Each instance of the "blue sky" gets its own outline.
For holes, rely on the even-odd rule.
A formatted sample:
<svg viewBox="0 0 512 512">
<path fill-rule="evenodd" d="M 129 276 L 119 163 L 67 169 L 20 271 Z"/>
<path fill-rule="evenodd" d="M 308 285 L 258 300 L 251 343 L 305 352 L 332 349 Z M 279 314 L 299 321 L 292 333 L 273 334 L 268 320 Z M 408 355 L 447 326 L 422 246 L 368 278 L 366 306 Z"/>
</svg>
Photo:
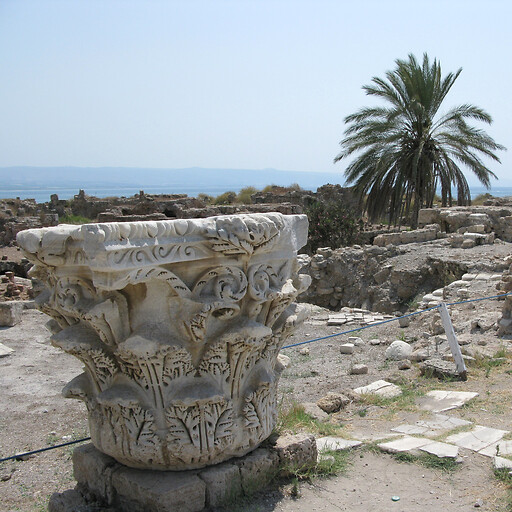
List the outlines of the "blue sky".
<svg viewBox="0 0 512 512">
<path fill-rule="evenodd" d="M 0 167 L 22 165 L 49 166 L 120 166 L 176 168 L 197 166 L 215 168 L 271 168 L 302 171 L 343 171 L 344 164 L 332 164 L 344 129 L 343 118 L 363 106 L 375 103 L 360 88 L 393 67 L 395 59 L 414 53 L 419 59 L 424 52 L 440 60 L 444 73 L 464 68 L 446 101 L 446 107 L 469 102 L 484 108 L 495 118 L 491 127 L 481 126 L 500 143 L 512 149 L 509 125 L 512 113 L 509 96 L 512 71 L 510 67 L 512 2 L 457 0 L 434 1 L 236 0 L 141 1 L 131 0 L 0 0 Z M 502 165 L 490 164 L 500 179 L 499 185 L 512 185 L 511 152 L 502 152 Z"/>
</svg>

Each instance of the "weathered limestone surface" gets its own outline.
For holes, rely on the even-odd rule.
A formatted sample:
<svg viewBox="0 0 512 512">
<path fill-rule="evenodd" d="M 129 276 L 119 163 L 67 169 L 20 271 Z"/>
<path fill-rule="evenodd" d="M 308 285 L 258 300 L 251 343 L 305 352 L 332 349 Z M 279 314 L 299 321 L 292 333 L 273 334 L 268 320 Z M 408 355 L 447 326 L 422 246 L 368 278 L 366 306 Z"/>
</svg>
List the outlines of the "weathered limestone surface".
<svg viewBox="0 0 512 512">
<path fill-rule="evenodd" d="M 506 335 L 508 336 L 512 334 L 512 296 L 509 295 L 504 298 L 504 302 L 502 310 L 502 317 L 499 322 L 498 335 L 502 336 Z M 502 294 L 509 293 L 512 291 L 512 264 L 507 271 L 503 272 L 501 283 L 498 283 L 497 288 Z"/>
<path fill-rule="evenodd" d="M 51 342 L 82 360 L 86 370 L 64 388 L 65 396 L 82 400 L 87 404 L 92 441 L 99 450 L 130 467 L 169 470 L 195 469 L 250 452 L 269 436 L 277 420 L 276 389 L 282 365 L 276 361 L 281 346 L 303 314 L 293 300 L 308 287 L 310 276 L 299 275 L 295 252 L 307 242 L 307 217 L 275 213 L 217 217 L 203 219 L 125 223 L 70 225 L 19 232 L 17 240 L 35 266 L 31 274 L 47 284 L 47 289 L 36 299 L 39 308 L 54 318 L 48 323 L 54 334 Z"/>
<path fill-rule="evenodd" d="M 317 460 L 317 447 L 314 435 L 279 436 L 272 447 L 269 443 L 267 448 L 260 448 L 246 456 L 197 470 L 173 472 L 133 469 L 120 464 L 112 458 L 100 452 L 91 444 L 83 445 L 75 449 L 73 455 L 74 474 L 78 483 L 75 489 L 52 495 L 49 504 L 49 512 L 90 512 L 94 510 L 133 512 L 145 512 L 149 510 L 156 512 L 196 512 L 227 504 L 245 493 L 250 494 L 265 487 L 278 475 L 284 476 L 295 470 L 304 470 L 315 465 Z"/>
<path fill-rule="evenodd" d="M 305 471 L 314 467 L 317 461 L 317 444 L 314 435 L 310 434 L 300 434 L 292 435 L 290 434 L 279 437 L 274 448 L 279 457 L 279 462 L 281 469 L 281 473 L 288 474 L 293 474 L 297 471 Z"/>
<path fill-rule="evenodd" d="M 0 302 L 0 326 L 13 326 L 19 323 L 22 319 L 23 305 L 20 301 L 11 301 L 7 302 Z"/>
</svg>

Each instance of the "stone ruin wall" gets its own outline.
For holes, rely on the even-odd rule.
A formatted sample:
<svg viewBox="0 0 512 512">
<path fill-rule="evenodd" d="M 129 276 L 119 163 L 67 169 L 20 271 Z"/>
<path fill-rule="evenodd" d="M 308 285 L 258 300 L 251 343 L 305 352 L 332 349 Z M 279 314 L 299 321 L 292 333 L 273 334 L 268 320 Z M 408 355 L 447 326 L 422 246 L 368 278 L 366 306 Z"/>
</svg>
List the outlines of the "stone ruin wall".
<svg viewBox="0 0 512 512">
<path fill-rule="evenodd" d="M 321 249 L 307 260 L 302 272 L 312 275 L 313 285 L 301 299 L 331 309 L 336 309 L 343 306 L 360 307 L 386 312 L 404 311 L 421 291 L 426 293 L 444 284 L 446 274 L 461 276 L 468 268 L 448 261 L 429 261 L 418 268 L 399 271 L 393 268 L 393 260 L 401 251 L 400 247 L 408 244 L 446 240 L 451 247 L 469 248 L 477 245 L 494 243 L 494 238 L 512 242 L 512 204 L 504 198 L 498 198 L 486 206 L 439 208 L 420 210 L 419 229 L 413 231 L 383 228 L 362 233 L 361 246 L 336 249 Z M 255 205 L 207 205 L 201 200 L 183 195 L 147 195 L 142 191 L 134 197 L 101 199 L 87 196 L 82 191 L 71 201 L 62 201 L 54 194 L 49 203 L 38 204 L 33 200 L 0 200 L 0 244 L 8 245 L 22 229 L 57 225 L 59 216 L 70 213 L 96 219 L 102 222 L 152 220 L 161 220 L 171 218 L 203 218 L 218 215 L 277 211 L 284 214 L 302 213 L 303 208 L 315 200 L 342 200 L 354 207 L 354 198 L 347 195 L 347 190 L 337 185 L 324 185 L 315 193 L 309 191 L 278 189 L 276 193 L 255 193 L 252 198 Z M 4 268 L 20 274 L 17 268 Z"/>
<path fill-rule="evenodd" d="M 426 209 L 420 211 L 419 223 L 420 229 L 410 231 L 406 230 L 379 234 L 373 238 L 373 245 L 357 245 L 340 249 L 320 248 L 312 257 L 304 255 L 302 272 L 312 276 L 312 285 L 299 299 L 335 310 L 345 306 L 361 308 L 386 313 L 404 312 L 413 305 L 418 296 L 444 286 L 457 279 L 470 270 L 471 262 L 458 262 L 447 257 L 427 257 L 419 260 L 413 268 L 397 265 L 398 259 L 409 251 L 408 244 L 434 243 L 438 240 L 440 252 L 443 246 L 454 248 L 469 249 L 478 245 L 493 244 L 496 239 L 512 243 L 512 209 L 502 198 L 499 205 Z M 506 327 L 512 335 L 512 299 L 507 299 L 505 306 Z M 511 269 L 504 275 L 503 292 L 512 291 Z"/>
<path fill-rule="evenodd" d="M 312 285 L 299 299 L 300 300 L 335 310 L 345 306 L 359 308 L 386 313 L 405 312 L 420 292 L 427 293 L 446 284 L 447 275 L 459 280 L 469 269 L 465 264 L 451 261 L 447 258 L 428 258 L 418 267 L 412 269 L 396 268 L 394 260 L 404 252 L 403 247 L 392 245 L 382 247 L 365 245 L 337 249 L 321 248 L 311 257 L 302 255 L 303 266 L 300 272 L 308 274 L 312 277 Z"/>
<path fill-rule="evenodd" d="M 317 200 L 321 201 L 332 200 L 339 201 L 359 213 L 356 199 L 349 189 L 336 185 L 324 185 L 315 192 L 304 190 L 293 190 L 283 187 L 276 187 L 275 192 L 257 193 L 252 196 L 253 204 L 210 205 L 198 198 L 190 197 L 185 194 L 162 194 L 158 195 L 146 194 L 142 191 L 130 197 L 118 197 L 100 198 L 89 196 L 82 190 L 70 200 L 59 199 L 57 194 L 52 195 L 49 202 L 37 204 L 33 199 L 12 199 L 0 200 L 0 245 L 13 244 L 18 232 L 27 229 L 56 226 L 62 216 L 71 215 L 83 217 L 99 222 L 130 222 L 146 220 L 161 220 L 187 218 L 204 218 L 221 215 L 230 215 L 242 213 L 263 213 L 278 212 L 286 215 L 303 213 L 305 207 Z"/>
</svg>

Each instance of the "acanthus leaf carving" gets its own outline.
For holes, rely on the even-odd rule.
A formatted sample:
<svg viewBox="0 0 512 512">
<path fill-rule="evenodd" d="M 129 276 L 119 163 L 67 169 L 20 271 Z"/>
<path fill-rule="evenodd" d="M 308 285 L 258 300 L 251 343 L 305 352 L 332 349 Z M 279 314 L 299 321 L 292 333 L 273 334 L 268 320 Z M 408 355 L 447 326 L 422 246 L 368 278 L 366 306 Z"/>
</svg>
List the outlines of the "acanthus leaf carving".
<svg viewBox="0 0 512 512">
<path fill-rule="evenodd" d="M 248 215 L 225 217 L 227 218 L 218 217 L 213 221 L 214 225 L 207 229 L 207 236 L 210 238 L 213 250 L 228 255 L 243 255 L 250 256 L 256 253 L 270 250 L 273 244 L 276 242 L 280 232 L 284 225 L 280 216 L 270 215 L 261 215 L 256 219 Z"/>
<path fill-rule="evenodd" d="M 85 373 L 71 382 L 66 389 L 67 395 L 84 401 L 88 408 L 91 437 L 97 448 L 129 466 L 165 470 L 193 469 L 221 462 L 234 455 L 242 456 L 269 436 L 275 424 L 277 383 L 280 372 L 276 359 L 283 340 L 302 318 L 291 303 L 305 285 L 295 261 L 296 251 L 306 241 L 306 217 L 271 213 L 175 221 L 99 224 L 32 231 L 19 237 L 20 244 L 36 264 L 34 271 L 47 285 L 49 290 L 38 299 L 39 307 L 50 314 L 59 324 L 52 342 L 82 360 L 86 368 Z"/>
</svg>

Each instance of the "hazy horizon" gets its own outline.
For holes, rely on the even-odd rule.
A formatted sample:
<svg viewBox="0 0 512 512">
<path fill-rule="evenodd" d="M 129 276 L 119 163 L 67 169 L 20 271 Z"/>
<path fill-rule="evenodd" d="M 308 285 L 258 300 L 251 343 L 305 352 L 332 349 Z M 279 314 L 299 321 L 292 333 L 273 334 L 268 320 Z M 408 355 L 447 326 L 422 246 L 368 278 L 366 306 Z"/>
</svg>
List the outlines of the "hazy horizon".
<svg viewBox="0 0 512 512">
<path fill-rule="evenodd" d="M 484 3 L 474 0 L 433 0 L 427 5 L 403 0 L 348 2 L 333 0 L 197 0 L 190 2 L 175 0 L 112 0 L 108 2 L 51 0 L 3 0 L 0 4 L 0 65 L 5 73 L 0 84 L 0 166 L 78 167 L 97 168 L 124 167 L 145 168 L 286 169 L 292 172 L 342 172 L 347 163 L 333 164 L 344 129 L 343 118 L 364 106 L 376 104 L 361 88 L 394 67 L 395 60 L 413 53 L 420 59 L 424 51 L 441 62 L 443 75 L 464 68 L 445 101 L 446 108 L 470 102 L 488 111 L 495 120 L 490 127 L 474 121 L 473 126 L 485 129 L 498 143 L 511 147 L 509 122 L 512 112 L 507 93 L 512 71 L 507 65 L 512 36 L 508 26 L 512 3 L 493 0 Z M 511 179 L 512 157 L 509 152 L 500 152 L 503 165 L 489 164 L 503 184 Z M 468 182 L 474 186 L 479 182 L 468 172 Z"/>
</svg>

